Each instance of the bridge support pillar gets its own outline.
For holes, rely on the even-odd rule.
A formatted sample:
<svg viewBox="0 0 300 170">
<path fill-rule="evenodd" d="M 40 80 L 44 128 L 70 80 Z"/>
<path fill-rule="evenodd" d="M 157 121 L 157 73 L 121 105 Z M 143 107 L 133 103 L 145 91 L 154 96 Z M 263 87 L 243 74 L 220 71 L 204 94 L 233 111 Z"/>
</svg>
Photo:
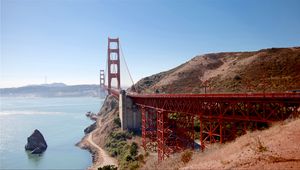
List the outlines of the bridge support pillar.
<svg viewBox="0 0 300 170">
<path fill-rule="evenodd" d="M 158 146 L 157 150 L 158 154 L 158 160 L 161 161 L 165 158 L 166 154 L 165 145 L 165 128 L 166 128 L 165 126 L 166 116 L 163 111 L 158 111 L 157 116 L 157 140 Z"/>
<path fill-rule="evenodd" d="M 141 107 L 142 117 L 142 143 L 145 150 L 153 151 L 157 151 L 157 112 L 156 110 L 143 107 Z"/>
<path fill-rule="evenodd" d="M 133 102 L 130 97 L 126 96 L 126 92 L 123 90 L 122 90 L 119 95 L 119 116 L 121 123 L 121 129 L 123 130 L 127 130 L 131 131 L 140 132 L 141 130 L 141 117 L 142 117 L 137 107 Z"/>
</svg>

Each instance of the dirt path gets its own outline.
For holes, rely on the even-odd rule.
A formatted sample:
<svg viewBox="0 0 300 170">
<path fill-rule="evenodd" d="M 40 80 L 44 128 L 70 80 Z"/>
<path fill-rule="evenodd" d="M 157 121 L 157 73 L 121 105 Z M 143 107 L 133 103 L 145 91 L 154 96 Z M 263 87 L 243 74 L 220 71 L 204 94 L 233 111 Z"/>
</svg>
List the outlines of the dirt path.
<svg viewBox="0 0 300 170">
<path fill-rule="evenodd" d="M 113 158 L 108 155 L 105 150 L 104 150 L 96 144 L 94 143 L 93 139 L 92 135 L 93 137 L 93 132 L 92 132 L 88 135 L 87 140 L 92 146 L 98 150 L 98 155 L 100 159 L 101 160 L 99 160 L 93 164 L 92 169 L 107 165 L 115 165 L 117 168 L 117 161 Z"/>
</svg>

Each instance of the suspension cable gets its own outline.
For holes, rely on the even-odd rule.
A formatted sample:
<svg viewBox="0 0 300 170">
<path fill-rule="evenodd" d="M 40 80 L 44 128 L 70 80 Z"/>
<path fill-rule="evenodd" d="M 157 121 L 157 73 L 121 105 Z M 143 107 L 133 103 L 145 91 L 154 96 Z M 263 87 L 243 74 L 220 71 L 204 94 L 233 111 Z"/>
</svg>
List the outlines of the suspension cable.
<svg viewBox="0 0 300 170">
<path fill-rule="evenodd" d="M 106 61 L 105 66 L 104 78 L 104 82 L 107 83 L 107 88 L 108 86 L 108 57 L 111 57 L 107 55 L 109 54 L 107 53 Z M 107 82 L 106 80 L 107 77 Z M 105 85 L 105 84 L 104 83 L 104 85 Z"/>
<path fill-rule="evenodd" d="M 133 86 L 131 86 L 135 89 L 133 90 L 136 90 L 134 84 L 134 82 L 129 70 L 125 57 L 121 46 L 121 42 L 120 45 L 120 47 L 122 58 L 125 64 L 126 68 L 128 72 Z"/>
</svg>

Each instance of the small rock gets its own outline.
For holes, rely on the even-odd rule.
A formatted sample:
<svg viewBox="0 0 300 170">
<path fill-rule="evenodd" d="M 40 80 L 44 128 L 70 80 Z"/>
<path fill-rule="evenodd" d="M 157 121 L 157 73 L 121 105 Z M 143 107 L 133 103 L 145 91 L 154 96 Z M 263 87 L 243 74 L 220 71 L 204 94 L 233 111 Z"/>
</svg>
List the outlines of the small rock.
<svg viewBox="0 0 300 170">
<path fill-rule="evenodd" d="M 86 114 L 86 116 L 90 118 L 91 120 L 96 121 L 98 117 L 97 114 L 94 113 L 90 111 L 89 110 Z"/>
</svg>

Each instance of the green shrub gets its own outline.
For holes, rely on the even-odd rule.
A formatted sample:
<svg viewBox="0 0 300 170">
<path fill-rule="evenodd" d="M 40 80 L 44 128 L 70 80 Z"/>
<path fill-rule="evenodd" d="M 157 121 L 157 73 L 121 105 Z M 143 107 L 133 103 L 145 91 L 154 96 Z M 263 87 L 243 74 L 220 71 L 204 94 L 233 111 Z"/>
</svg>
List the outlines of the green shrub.
<svg viewBox="0 0 300 170">
<path fill-rule="evenodd" d="M 133 162 L 132 162 L 128 165 L 128 169 L 133 170 L 135 170 L 139 168 L 139 162 L 135 161 Z"/>
<path fill-rule="evenodd" d="M 116 169 L 118 168 L 113 165 L 106 165 L 102 167 L 97 168 L 99 169 L 97 170 L 118 170 Z"/>
<path fill-rule="evenodd" d="M 129 154 L 125 156 L 125 160 L 128 161 L 134 160 L 133 159 L 132 155 Z"/>
<path fill-rule="evenodd" d="M 116 140 L 122 141 L 126 141 L 126 139 L 130 139 L 132 138 L 132 134 L 126 131 L 127 132 L 120 131 L 116 131 L 111 133 L 110 133 L 109 137 Z"/>
<path fill-rule="evenodd" d="M 120 131 L 113 131 L 115 132 L 111 132 L 106 140 L 105 146 L 110 155 L 117 158 L 119 162 L 119 169 L 137 169 L 139 166 L 139 162 L 141 159 L 143 163 L 143 156 L 142 154 L 142 158 L 137 156 L 138 154 L 138 144 L 134 142 L 130 143 L 132 144 L 127 144 L 129 143 L 125 141 L 128 139 L 131 139 L 133 134 L 128 132 Z"/>
<path fill-rule="evenodd" d="M 115 117 L 113 121 L 116 126 L 117 124 L 117 127 L 121 127 L 121 121 L 119 117 L 116 118 Z"/>
<path fill-rule="evenodd" d="M 138 151 L 138 147 L 137 143 L 133 142 L 130 147 L 130 154 L 134 156 L 136 156 Z"/>
</svg>

